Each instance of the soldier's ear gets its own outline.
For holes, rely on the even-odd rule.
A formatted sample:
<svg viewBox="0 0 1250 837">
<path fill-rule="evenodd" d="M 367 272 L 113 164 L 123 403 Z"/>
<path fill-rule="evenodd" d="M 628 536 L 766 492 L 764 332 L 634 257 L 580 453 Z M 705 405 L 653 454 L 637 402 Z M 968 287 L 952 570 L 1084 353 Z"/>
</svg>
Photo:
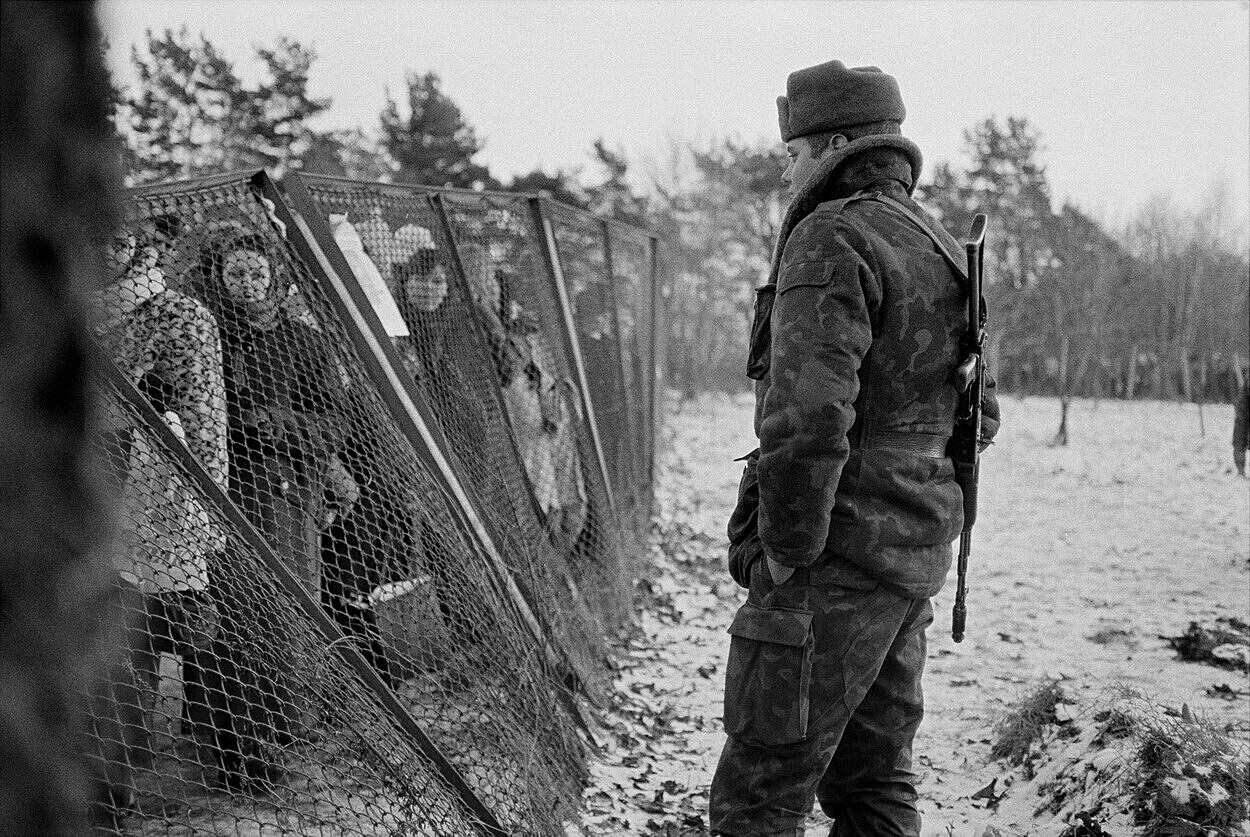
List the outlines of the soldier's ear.
<svg viewBox="0 0 1250 837">
<path fill-rule="evenodd" d="M 839 133 L 832 136 L 830 142 L 830 146 L 835 150 L 839 149 L 848 144 L 849 140 L 846 136 Z"/>
</svg>

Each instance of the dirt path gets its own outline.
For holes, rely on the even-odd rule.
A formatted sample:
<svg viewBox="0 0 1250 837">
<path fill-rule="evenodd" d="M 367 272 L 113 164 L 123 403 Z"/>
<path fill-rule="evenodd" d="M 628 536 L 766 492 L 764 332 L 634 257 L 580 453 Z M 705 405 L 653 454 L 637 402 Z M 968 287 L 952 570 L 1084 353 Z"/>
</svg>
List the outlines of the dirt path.
<svg viewBox="0 0 1250 837">
<path fill-rule="evenodd" d="M 1073 404 L 1069 447 L 1049 448 L 1059 412 L 1054 399 L 1006 400 L 1006 424 L 997 446 L 984 459 L 981 520 L 973 556 L 968 638 L 958 646 L 948 637 L 952 584 L 937 597 L 926 678 L 927 717 L 916 741 L 926 835 L 980 835 L 988 823 L 1008 833 L 1059 834 L 1064 824 L 1034 817 L 1028 800 L 1007 800 L 994 812 L 970 797 L 996 777 L 1008 782 L 1004 765 L 988 759 L 993 726 L 1027 687 L 1042 677 L 1060 677 L 1079 714 L 1123 700 L 1126 687 L 1155 702 L 1189 708 L 1250 735 L 1248 702 L 1208 696 L 1208 688 L 1227 683 L 1245 690 L 1243 675 L 1179 661 L 1161 636 L 1180 635 L 1192 619 L 1250 615 L 1250 483 L 1228 473 L 1231 407 L 1205 407 L 1206 438 L 1200 437 L 1197 410 L 1191 405 L 1110 402 Z M 709 398 L 688 404 L 669 421 L 671 440 L 658 491 L 664 536 L 653 550 L 655 574 L 644 582 L 640 630 L 621 648 L 617 706 L 607 730 L 611 745 L 587 795 L 586 833 L 597 835 L 632 833 L 695 835 L 705 833 L 707 788 L 723 738 L 719 722 L 726 626 L 744 595 L 724 574 L 724 524 L 733 503 L 741 466 L 732 460 L 753 448 L 750 399 Z M 810 836 L 826 832 L 814 815 Z"/>
</svg>

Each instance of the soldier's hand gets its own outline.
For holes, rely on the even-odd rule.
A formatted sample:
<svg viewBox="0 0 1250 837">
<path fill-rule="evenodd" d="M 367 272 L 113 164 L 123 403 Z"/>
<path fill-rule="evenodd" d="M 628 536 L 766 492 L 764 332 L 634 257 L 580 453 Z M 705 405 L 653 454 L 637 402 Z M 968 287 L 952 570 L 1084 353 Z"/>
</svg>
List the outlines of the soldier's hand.
<svg viewBox="0 0 1250 837">
<path fill-rule="evenodd" d="M 794 573 L 796 569 L 780 564 L 770 557 L 766 556 L 767 566 L 774 585 L 779 586 L 785 583 Z"/>
</svg>

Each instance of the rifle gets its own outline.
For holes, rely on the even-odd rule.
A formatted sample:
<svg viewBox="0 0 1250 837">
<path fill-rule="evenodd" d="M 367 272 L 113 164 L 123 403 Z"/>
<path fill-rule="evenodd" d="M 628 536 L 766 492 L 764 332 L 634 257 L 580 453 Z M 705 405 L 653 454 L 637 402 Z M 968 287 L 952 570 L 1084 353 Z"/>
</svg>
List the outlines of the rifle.
<svg viewBox="0 0 1250 837">
<path fill-rule="evenodd" d="M 982 297 L 983 248 L 987 222 L 986 214 L 976 213 L 965 246 L 969 283 L 968 328 L 960 343 L 965 358 L 955 372 L 955 383 L 961 393 L 952 442 L 951 454 L 955 469 L 955 477 L 963 496 L 964 522 L 960 537 L 957 568 L 957 586 L 952 615 L 952 639 L 957 643 L 963 640 L 967 615 L 966 600 L 966 576 L 971 547 L 972 529 L 976 519 L 984 371 L 983 353 L 986 336 L 985 328 L 987 313 Z"/>
</svg>

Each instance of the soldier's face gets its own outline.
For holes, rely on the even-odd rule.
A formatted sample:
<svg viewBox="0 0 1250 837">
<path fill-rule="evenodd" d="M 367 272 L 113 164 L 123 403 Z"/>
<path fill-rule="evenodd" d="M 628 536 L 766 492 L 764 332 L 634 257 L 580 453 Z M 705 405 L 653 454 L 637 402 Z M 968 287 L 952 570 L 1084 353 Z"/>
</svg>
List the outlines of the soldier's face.
<svg viewBox="0 0 1250 837">
<path fill-rule="evenodd" d="M 833 149 L 839 148 L 847 143 L 847 137 L 836 133 L 818 152 L 814 150 L 812 142 L 806 137 L 797 137 L 786 144 L 788 164 L 781 178 L 788 188 L 789 196 L 792 198 L 805 188 L 816 174 L 823 159 Z"/>
<path fill-rule="evenodd" d="M 782 175 L 782 181 L 787 187 L 791 199 L 804 188 L 814 175 L 821 159 L 828 150 L 828 146 L 824 148 L 821 154 L 814 154 L 810 143 L 803 137 L 797 137 L 786 144 L 786 150 L 788 158 L 788 164 Z"/>
</svg>

